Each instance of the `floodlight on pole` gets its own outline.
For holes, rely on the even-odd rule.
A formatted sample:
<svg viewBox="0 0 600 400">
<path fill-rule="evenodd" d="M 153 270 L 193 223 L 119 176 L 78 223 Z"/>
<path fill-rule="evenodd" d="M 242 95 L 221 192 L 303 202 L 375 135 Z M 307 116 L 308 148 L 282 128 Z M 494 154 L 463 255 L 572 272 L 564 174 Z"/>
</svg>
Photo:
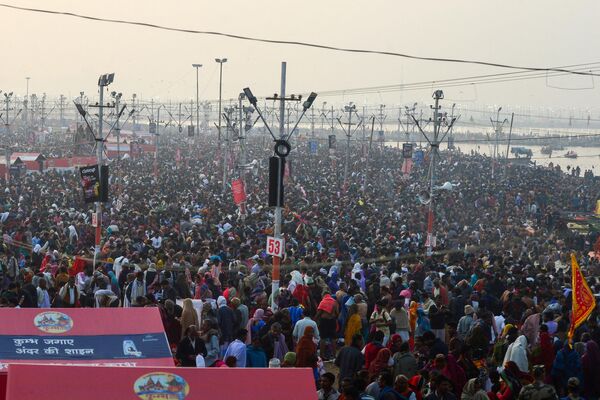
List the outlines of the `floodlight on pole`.
<svg viewBox="0 0 600 400">
<path fill-rule="evenodd" d="M 250 88 L 248 87 L 247 87 L 242 90 L 250 103 L 258 113 L 259 117 L 263 122 L 266 128 L 272 137 L 275 142 L 277 139 L 263 115 L 257 103 L 257 99 L 253 94 Z"/>
<path fill-rule="evenodd" d="M 251 104 L 252 106 L 256 107 L 257 103 L 257 99 L 253 94 L 250 88 L 248 87 L 246 88 L 244 88 L 243 91 L 246 97 Z"/>
</svg>

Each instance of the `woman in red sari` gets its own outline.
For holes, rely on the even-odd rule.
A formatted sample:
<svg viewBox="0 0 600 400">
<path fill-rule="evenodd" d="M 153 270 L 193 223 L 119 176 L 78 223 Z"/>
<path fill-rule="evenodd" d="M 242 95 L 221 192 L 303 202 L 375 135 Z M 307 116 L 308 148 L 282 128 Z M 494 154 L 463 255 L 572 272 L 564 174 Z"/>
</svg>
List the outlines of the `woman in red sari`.
<svg viewBox="0 0 600 400">
<path fill-rule="evenodd" d="M 547 383 L 551 383 L 551 376 L 550 374 L 555 357 L 554 347 L 552 344 L 552 339 L 548 332 L 548 328 L 544 323 L 540 328 L 540 330 L 538 342 L 538 346 L 534 349 L 533 353 L 532 362 L 533 365 L 544 365 L 546 373 L 545 382 Z"/>
<path fill-rule="evenodd" d="M 369 380 L 373 381 L 384 371 L 389 371 L 390 367 L 389 363 L 392 355 L 390 349 L 386 348 L 381 348 L 377 354 L 376 358 L 370 365 L 368 370 L 369 374 Z"/>
</svg>

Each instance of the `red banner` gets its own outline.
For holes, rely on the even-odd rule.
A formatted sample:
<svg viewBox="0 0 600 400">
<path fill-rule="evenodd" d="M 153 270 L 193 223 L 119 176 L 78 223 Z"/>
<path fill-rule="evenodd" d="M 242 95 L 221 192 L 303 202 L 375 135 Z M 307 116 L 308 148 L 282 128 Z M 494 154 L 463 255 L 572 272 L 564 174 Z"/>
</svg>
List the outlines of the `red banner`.
<svg viewBox="0 0 600 400">
<path fill-rule="evenodd" d="M 412 159 L 407 159 L 409 158 L 403 160 L 402 171 L 404 175 L 408 175 L 411 173 L 412 169 L 413 163 Z"/>
<path fill-rule="evenodd" d="M 234 399 L 289 400 L 318 400 L 312 370 L 308 368 L 207 368 L 123 367 L 119 368 L 46 365 L 9 365 L 7 399 L 32 400 L 44 399 L 49 400 L 77 399 L 98 400 L 111 399 L 128 400 L 149 400 L 153 399 L 176 400 Z"/>
<path fill-rule="evenodd" d="M 242 203 L 246 201 L 246 194 L 245 190 L 244 183 L 241 179 L 236 179 L 232 181 L 232 189 L 234 202 L 236 205 L 240 205 Z"/>
<path fill-rule="evenodd" d="M 585 322 L 596 306 L 596 301 L 592 291 L 590 289 L 585 278 L 581 272 L 574 254 L 571 255 L 572 266 L 571 270 L 572 278 L 572 309 L 571 324 L 568 336 L 570 342 L 572 340 L 575 329 L 584 322 Z"/>
</svg>

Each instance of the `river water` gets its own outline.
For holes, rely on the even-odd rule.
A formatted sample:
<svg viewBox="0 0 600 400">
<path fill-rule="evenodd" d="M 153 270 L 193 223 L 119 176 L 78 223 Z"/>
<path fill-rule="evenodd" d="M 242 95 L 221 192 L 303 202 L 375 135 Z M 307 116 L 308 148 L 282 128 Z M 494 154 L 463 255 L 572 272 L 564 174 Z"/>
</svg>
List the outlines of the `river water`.
<svg viewBox="0 0 600 400">
<path fill-rule="evenodd" d="M 575 168 L 579 166 L 581 170 L 581 175 L 586 170 L 591 169 L 595 175 L 600 175 L 600 147 L 567 147 L 563 150 L 554 150 L 551 156 L 541 153 L 542 146 L 536 145 L 522 146 L 532 150 L 533 154 L 531 160 L 537 164 L 547 166 L 550 162 L 554 165 L 560 165 L 562 169 L 566 171 L 568 167 Z M 459 150 L 463 153 L 469 154 L 472 152 L 490 156 L 493 152 L 493 144 L 477 142 L 461 142 L 455 144 L 457 150 Z M 578 158 L 574 159 L 563 157 L 567 151 L 573 151 L 577 153 Z M 507 148 L 506 144 L 499 144 L 499 152 L 501 156 L 505 156 Z M 386 142 L 386 146 L 402 148 L 402 142 Z M 441 147 L 442 152 L 447 149 L 447 143 L 443 143 Z M 515 157 L 511 153 L 510 157 Z"/>
</svg>

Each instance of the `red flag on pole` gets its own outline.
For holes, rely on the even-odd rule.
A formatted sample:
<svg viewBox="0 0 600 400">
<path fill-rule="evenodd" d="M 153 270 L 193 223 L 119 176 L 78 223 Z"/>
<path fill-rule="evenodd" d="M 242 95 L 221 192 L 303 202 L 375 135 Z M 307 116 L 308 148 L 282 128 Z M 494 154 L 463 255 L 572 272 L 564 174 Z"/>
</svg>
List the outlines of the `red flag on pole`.
<svg viewBox="0 0 600 400">
<path fill-rule="evenodd" d="M 411 173 L 413 164 L 413 160 L 411 159 L 406 159 L 403 161 L 402 170 L 402 171 L 404 175 L 408 175 Z"/>
<path fill-rule="evenodd" d="M 234 202 L 237 206 L 246 201 L 246 194 L 244 184 L 242 180 L 240 179 L 236 179 L 232 181 L 232 189 L 234 201 Z"/>
<path fill-rule="evenodd" d="M 595 298 L 587 283 L 587 282 L 580 269 L 574 254 L 571 254 L 572 268 L 571 267 L 572 279 L 572 310 L 570 330 L 568 334 L 569 342 L 572 342 L 575 329 L 588 319 L 589 316 L 595 308 L 596 304 Z"/>
</svg>

